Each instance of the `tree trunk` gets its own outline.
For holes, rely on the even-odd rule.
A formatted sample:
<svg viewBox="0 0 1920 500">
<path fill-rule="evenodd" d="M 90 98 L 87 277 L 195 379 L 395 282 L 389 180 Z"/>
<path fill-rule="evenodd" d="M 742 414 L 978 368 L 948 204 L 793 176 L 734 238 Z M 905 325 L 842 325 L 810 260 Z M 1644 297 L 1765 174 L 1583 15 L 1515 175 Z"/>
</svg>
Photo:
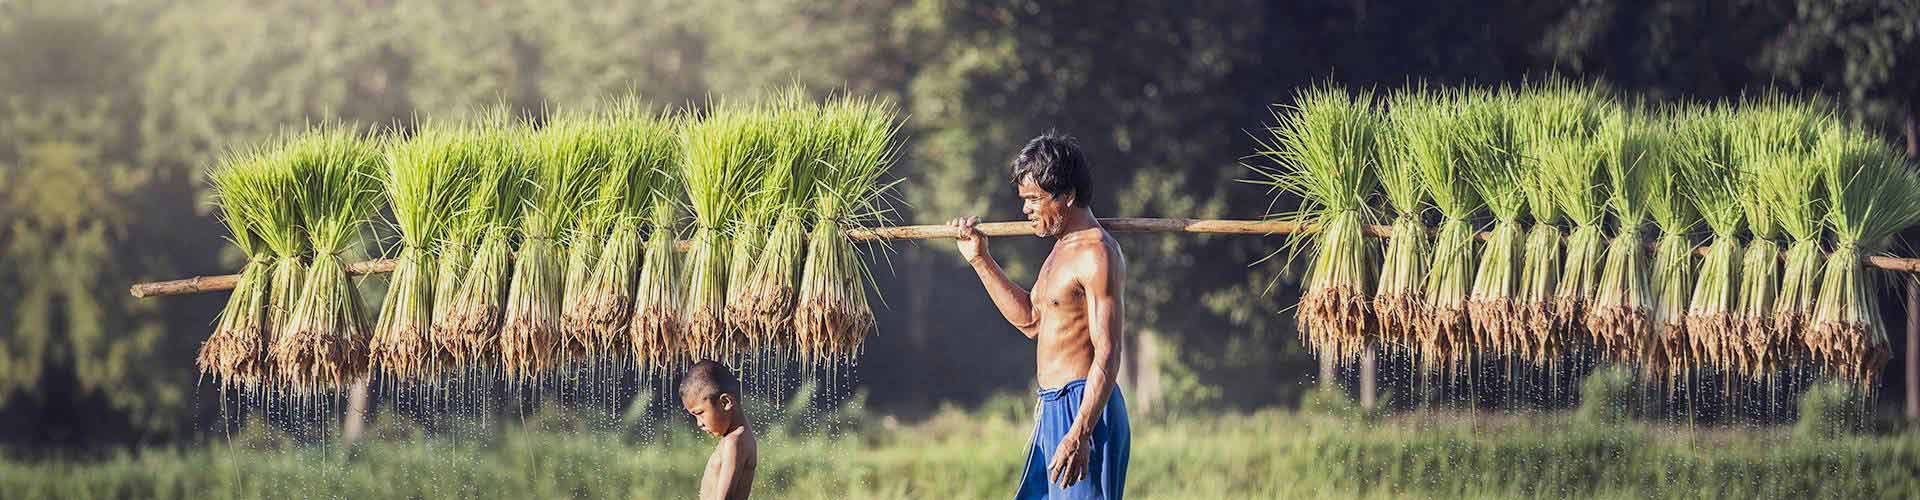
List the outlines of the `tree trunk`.
<svg viewBox="0 0 1920 500">
<path fill-rule="evenodd" d="M 1906 406 L 1905 413 L 1910 420 L 1920 420 L 1920 284 L 1911 279 L 1907 280 L 1905 372 Z M 1916 111 L 1915 107 L 1920 107 L 1920 97 L 1915 97 L 1909 104 L 1903 127 L 1907 142 L 1907 152 L 1910 159 L 1920 160 L 1920 111 Z"/>
<path fill-rule="evenodd" d="M 1160 363 L 1159 339 L 1149 332 L 1138 332 L 1123 345 L 1121 353 L 1121 371 L 1119 379 L 1125 390 L 1129 412 L 1135 415 L 1143 415 L 1154 411 L 1162 393 L 1159 369 Z"/>
<path fill-rule="evenodd" d="M 362 434 L 366 423 L 369 400 L 369 379 L 364 379 L 353 384 L 348 396 L 348 402 L 344 417 L 344 426 L 342 434 L 342 447 L 350 447 Z"/>
<path fill-rule="evenodd" d="M 1375 407 L 1377 390 L 1376 376 L 1377 370 L 1375 353 L 1371 348 L 1362 353 L 1359 362 L 1359 403 L 1362 408 L 1370 410 Z"/>
</svg>

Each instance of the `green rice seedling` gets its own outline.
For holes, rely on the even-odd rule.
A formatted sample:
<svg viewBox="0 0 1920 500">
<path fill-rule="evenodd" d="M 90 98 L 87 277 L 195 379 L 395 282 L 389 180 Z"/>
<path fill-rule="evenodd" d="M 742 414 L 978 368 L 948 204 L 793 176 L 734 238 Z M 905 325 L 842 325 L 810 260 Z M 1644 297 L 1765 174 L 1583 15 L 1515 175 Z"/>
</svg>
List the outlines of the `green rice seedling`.
<svg viewBox="0 0 1920 500">
<path fill-rule="evenodd" d="M 1526 180 L 1522 154 L 1523 144 L 1513 117 L 1511 96 L 1501 93 L 1471 96 L 1461 112 L 1468 141 L 1462 156 L 1468 180 L 1494 219 L 1491 235 L 1481 256 L 1468 302 L 1468 312 L 1474 331 L 1472 349 L 1477 352 L 1492 352 L 1504 355 L 1516 355 L 1525 352 L 1525 324 L 1513 300 L 1520 290 L 1520 267 L 1525 236 L 1520 221 L 1528 212 L 1527 191 L 1521 187 Z"/>
<path fill-rule="evenodd" d="M 572 139 L 571 147 L 554 160 L 571 162 L 569 178 L 565 181 L 571 191 L 564 194 L 571 206 L 554 211 L 567 213 L 567 218 L 557 240 L 556 255 L 564 255 L 565 261 L 559 292 L 560 364 L 582 361 L 601 355 L 600 336 L 592 329 L 591 312 L 587 303 L 591 280 L 615 217 L 614 200 L 605 198 L 608 173 L 616 152 L 614 148 L 618 133 L 606 114 L 581 112 L 578 117 L 556 121 L 586 121 L 580 136 Z"/>
<path fill-rule="evenodd" d="M 686 327 L 688 355 L 694 359 L 709 358 L 731 359 L 737 342 L 730 337 L 725 317 L 727 294 L 726 281 L 729 270 L 730 232 L 738 229 L 747 201 L 759 186 L 772 154 L 776 138 L 771 132 L 770 113 L 757 107 L 721 103 L 715 105 L 703 118 L 687 127 L 684 134 L 686 160 L 682 165 L 682 180 L 694 213 L 694 231 L 687 259 L 688 287 Z"/>
<path fill-rule="evenodd" d="M 479 124 L 468 129 L 465 141 L 475 148 L 475 181 L 461 213 L 469 220 L 470 230 L 478 239 L 453 301 L 448 308 L 447 321 L 435 323 L 434 343 L 453 368 L 474 369 L 497 358 L 500 346 L 499 337 L 513 266 L 512 243 L 523 218 L 532 186 L 530 161 L 522 140 L 524 129 L 502 112 L 495 111 Z"/>
<path fill-rule="evenodd" d="M 302 213 L 313 258 L 305 283 L 284 326 L 285 332 L 273 346 L 272 355 L 281 381 L 297 394 L 309 395 L 321 390 L 338 388 L 368 376 L 368 328 L 359 295 L 346 273 L 344 255 L 360 236 L 361 229 L 381 199 L 380 178 L 383 160 L 378 145 L 350 130 L 335 125 L 325 125 L 309 131 L 288 144 L 285 160 L 301 165 L 293 168 L 300 173 L 299 188 L 292 193 Z"/>
<path fill-rule="evenodd" d="M 393 380 L 422 380 L 431 375 L 437 356 L 432 341 L 434 288 L 437 265 L 431 253 L 435 242 L 442 241 L 470 195 L 474 164 L 473 147 L 454 126 L 427 124 L 406 140 L 392 144 L 386 149 L 386 170 L 382 177 L 395 224 L 400 234 L 400 248 L 385 299 L 368 347 L 375 369 Z"/>
<path fill-rule="evenodd" d="M 612 162 L 600 195 L 602 216 L 609 218 L 611 227 L 581 303 L 596 352 L 631 353 L 629 329 L 636 306 L 635 295 L 643 263 L 644 237 L 649 229 L 650 205 L 664 177 L 679 167 L 678 119 L 658 111 L 649 110 L 637 100 L 629 98 L 615 104 L 611 111 Z"/>
<path fill-rule="evenodd" d="M 1424 309 L 1423 289 L 1431 237 L 1422 217 L 1427 196 L 1427 186 L 1419 177 L 1420 161 L 1448 161 L 1446 157 L 1436 158 L 1424 157 L 1409 145 L 1403 134 L 1413 134 L 1420 121 L 1442 119 L 1440 104 L 1433 102 L 1436 97 L 1422 89 L 1397 91 L 1389 100 L 1386 126 L 1382 132 L 1387 139 L 1380 141 L 1379 183 L 1388 207 L 1396 214 L 1391 226 L 1393 231 L 1384 251 L 1379 281 L 1372 303 L 1380 335 L 1385 344 L 1395 344 L 1412 349 L 1418 342 L 1418 324 Z"/>
<path fill-rule="evenodd" d="M 1685 318 L 1691 348 L 1690 359 L 1721 370 L 1736 371 L 1745 367 L 1748 361 L 1733 310 L 1737 297 L 1742 249 L 1738 236 L 1746 220 L 1741 202 L 1743 178 L 1734 156 L 1731 112 L 1724 108 L 1690 111 L 1675 123 L 1678 175 L 1683 196 L 1691 203 L 1712 233 L 1707 254 L 1701 262 Z"/>
<path fill-rule="evenodd" d="M 1382 124 L 1371 108 L 1372 96 L 1368 91 L 1352 97 L 1344 88 L 1326 86 L 1298 92 L 1294 104 L 1276 112 L 1277 125 L 1270 128 L 1258 154 L 1280 165 L 1276 170 L 1257 170 L 1268 177 L 1260 182 L 1272 186 L 1275 192 L 1301 197 L 1300 209 L 1278 217 L 1318 227 L 1319 231 L 1306 238 L 1290 239 L 1287 245 L 1294 256 L 1308 248 L 1312 253 L 1304 290 L 1297 306 L 1301 333 L 1307 346 L 1321 356 L 1341 360 L 1355 359 L 1371 340 L 1372 315 L 1369 309 L 1371 259 L 1362 230 L 1374 218 L 1366 203 L 1376 184 L 1374 168 Z"/>
<path fill-rule="evenodd" d="M 1421 183 L 1427 186 L 1429 200 L 1440 214 L 1441 222 L 1432 244 L 1432 256 L 1422 288 L 1424 302 L 1416 332 L 1420 363 L 1428 370 L 1438 369 L 1444 363 L 1458 363 L 1468 352 L 1468 325 L 1467 304 L 1474 262 L 1475 231 L 1469 220 L 1483 203 L 1467 179 L 1463 150 L 1467 137 L 1459 120 L 1453 116 L 1459 109 L 1459 97 L 1455 92 L 1431 95 L 1432 107 L 1396 124 L 1400 137 L 1412 158 Z"/>
<path fill-rule="evenodd" d="M 575 223 L 604 178 L 606 162 L 598 117 L 589 114 L 563 113 L 554 117 L 530 138 L 532 189 L 521 225 L 522 242 L 514 263 L 503 323 L 499 333 L 501 366 L 509 378 L 524 382 L 541 375 L 558 365 L 569 349 L 579 345 L 562 337 L 562 292 L 566 276 L 562 238 L 570 237 L 566 230 Z"/>
<path fill-rule="evenodd" d="M 1865 275 L 1864 258 L 1886 245 L 1892 236 L 1920 221 L 1920 183 L 1910 166 L 1893 147 L 1870 136 L 1867 132 L 1849 127 L 1831 127 L 1823 136 L 1814 154 L 1831 203 L 1826 220 L 1835 237 L 1834 248 L 1824 263 L 1813 319 L 1805 332 L 1806 342 L 1830 372 L 1856 381 L 1870 388 L 1875 376 L 1891 355 L 1884 324 L 1878 320 L 1876 300 L 1869 275 Z"/>
<path fill-rule="evenodd" d="M 1649 186 L 1649 212 L 1660 234 L 1656 240 L 1650 288 L 1653 294 L 1651 336 L 1635 344 L 1649 373 L 1663 373 L 1669 377 L 1677 377 L 1685 371 L 1701 365 L 1693 347 L 1698 344 L 1691 336 L 1686 319 L 1689 300 L 1696 285 L 1695 246 L 1689 235 L 1701 222 L 1701 215 L 1688 200 L 1683 182 L 1686 177 L 1682 151 L 1684 138 L 1670 119 L 1662 119 L 1659 124 L 1662 137 L 1659 150 L 1660 160 L 1652 163 L 1658 172 Z"/>
<path fill-rule="evenodd" d="M 1783 361 L 1801 359 L 1807 351 L 1803 336 L 1811 318 L 1818 295 L 1818 287 L 1825 254 L 1821 242 L 1827 199 L 1822 189 L 1820 167 L 1810 155 L 1797 155 L 1780 160 L 1773 167 L 1757 170 L 1755 184 L 1760 190 L 1760 198 L 1767 204 L 1781 229 L 1792 241 L 1786 250 L 1782 265 L 1770 331 L 1775 340 L 1774 349 Z"/>
<path fill-rule="evenodd" d="M 1645 241 L 1649 213 L 1658 199 L 1655 194 L 1667 180 L 1668 168 L 1663 133 L 1638 113 L 1623 109 L 1607 115 L 1596 138 L 1602 153 L 1607 195 L 1606 207 L 1615 222 L 1615 234 L 1606 247 L 1598 281 L 1583 313 L 1586 329 L 1602 357 L 1618 360 L 1629 359 L 1644 347 L 1652 313 L 1649 264 Z"/>
<path fill-rule="evenodd" d="M 1611 105 L 1595 87 L 1578 85 L 1564 80 L 1553 80 L 1520 96 L 1519 116 L 1527 160 L 1524 188 L 1535 222 L 1527 237 L 1521 276 L 1520 313 L 1529 332 L 1527 354 L 1537 364 L 1549 363 L 1564 352 L 1580 306 L 1590 297 L 1598 278 L 1603 246 L 1599 223 L 1606 204 L 1597 178 L 1604 155 L 1593 138 Z M 1575 228 L 1563 251 L 1562 244 L 1565 233 L 1560 226 L 1563 215 Z"/>
<path fill-rule="evenodd" d="M 803 362 L 832 367 L 859 354 L 875 322 L 866 294 L 866 286 L 872 280 L 847 230 L 886 222 L 892 213 L 887 197 L 897 181 L 882 183 L 898 150 L 895 138 L 900 128 L 896 107 L 889 101 L 842 96 L 824 105 L 820 122 L 824 134 L 823 159 L 818 171 L 812 223 L 793 320 L 796 353 Z"/>
<path fill-rule="evenodd" d="M 793 317 L 798 280 L 806 249 L 808 217 L 815 206 L 814 194 L 819 184 L 820 171 L 828 160 L 826 148 L 831 143 L 820 106 L 807 101 L 793 89 L 782 104 L 780 123 L 782 140 L 777 146 L 769 179 L 784 178 L 780 181 L 765 184 L 774 190 L 773 225 L 761 253 L 744 279 L 730 282 L 732 288 L 742 291 L 738 301 L 742 306 L 728 312 L 732 322 L 748 325 L 745 329 L 755 350 L 775 349 L 776 358 L 791 354 L 785 347 L 794 346 Z M 730 308 L 737 302 L 730 299 Z"/>
<path fill-rule="evenodd" d="M 288 228 L 263 226 L 282 222 L 265 213 L 274 209 L 277 193 L 292 181 L 280 178 L 289 172 L 277 166 L 274 152 L 260 147 L 233 150 L 224 155 L 209 174 L 221 220 L 230 232 L 230 240 L 248 259 L 232 292 L 215 325 L 214 332 L 203 344 L 196 360 L 202 373 L 215 376 L 223 390 L 231 387 L 258 388 L 268 375 L 267 347 L 269 342 L 268 301 L 275 256 L 266 239 L 266 233 L 285 232 Z"/>
<path fill-rule="evenodd" d="M 1804 171 L 1805 158 L 1817 139 L 1821 118 L 1812 105 L 1790 101 L 1778 95 L 1770 95 L 1745 103 L 1735 117 L 1733 155 L 1746 180 L 1740 200 L 1745 211 L 1748 227 L 1753 236 L 1742 259 L 1736 321 L 1748 360 L 1747 375 L 1756 380 L 1784 366 L 1783 359 L 1791 353 L 1785 347 L 1793 345 L 1785 340 L 1791 332 L 1777 331 L 1775 319 L 1785 270 L 1781 263 L 1781 247 L 1778 240 L 1790 222 L 1805 226 L 1810 220 L 1787 220 L 1796 216 L 1805 216 L 1803 207 L 1782 204 L 1805 202 L 1784 191 L 1809 189 L 1805 186 L 1770 186 L 1765 183 L 1802 181 L 1814 185 L 1813 178 L 1795 179 L 1795 170 Z M 1809 233 L 1817 239 L 1817 224 Z"/>
</svg>

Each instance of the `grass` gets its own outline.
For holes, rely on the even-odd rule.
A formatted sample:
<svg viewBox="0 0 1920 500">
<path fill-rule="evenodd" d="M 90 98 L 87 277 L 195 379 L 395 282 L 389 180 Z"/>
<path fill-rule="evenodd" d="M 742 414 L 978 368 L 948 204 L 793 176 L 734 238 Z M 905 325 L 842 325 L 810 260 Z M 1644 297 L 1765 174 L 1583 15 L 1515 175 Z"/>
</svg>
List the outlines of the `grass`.
<svg viewBox="0 0 1920 500">
<path fill-rule="evenodd" d="M 1693 497 L 1902 498 L 1920 491 L 1920 436 L 1798 436 L 1784 428 L 1759 431 L 1679 428 L 1635 423 L 1583 423 L 1566 414 L 1473 418 L 1451 413 L 1420 413 L 1369 420 L 1268 410 L 1255 413 L 1169 420 L 1136 418 L 1127 492 L 1133 498 L 1382 498 L 1411 496 L 1447 498 L 1687 498 Z M 676 416 L 648 433 L 569 429 L 548 419 L 462 441 L 408 436 L 404 426 L 391 420 L 375 423 L 373 435 L 387 435 L 345 453 L 325 446 L 262 450 L 227 444 L 126 454 L 95 462 L 0 463 L 0 486 L 14 499 L 124 497 L 159 498 L 261 498 L 265 497 L 440 498 L 481 496 L 523 498 L 677 498 L 691 495 L 712 443 Z M 763 427 L 756 494 L 770 498 L 978 498 L 1004 495 L 1014 486 L 1031 422 L 1024 397 L 994 400 L 975 412 L 948 410 L 919 423 L 898 426 L 868 417 L 863 429 L 836 437 L 789 434 L 775 426 Z"/>
</svg>

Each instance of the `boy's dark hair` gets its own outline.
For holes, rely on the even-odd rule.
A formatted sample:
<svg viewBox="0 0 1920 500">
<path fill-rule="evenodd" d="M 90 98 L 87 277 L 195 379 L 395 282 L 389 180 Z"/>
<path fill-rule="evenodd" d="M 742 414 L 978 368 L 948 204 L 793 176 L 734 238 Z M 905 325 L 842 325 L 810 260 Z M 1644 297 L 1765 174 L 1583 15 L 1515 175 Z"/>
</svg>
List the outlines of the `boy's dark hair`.
<svg viewBox="0 0 1920 500">
<path fill-rule="evenodd" d="M 1027 142 L 1012 162 L 1012 182 L 1017 185 L 1024 179 L 1030 177 L 1044 191 L 1057 197 L 1071 192 L 1075 196 L 1070 206 L 1089 207 L 1094 200 L 1091 185 L 1090 167 L 1074 138 L 1051 130 Z"/>
<path fill-rule="evenodd" d="M 709 398 L 724 394 L 731 394 L 739 398 L 739 382 L 735 375 L 726 367 L 720 363 L 712 360 L 703 360 L 690 367 L 679 387 L 680 396 L 683 400 L 695 398 Z"/>
</svg>

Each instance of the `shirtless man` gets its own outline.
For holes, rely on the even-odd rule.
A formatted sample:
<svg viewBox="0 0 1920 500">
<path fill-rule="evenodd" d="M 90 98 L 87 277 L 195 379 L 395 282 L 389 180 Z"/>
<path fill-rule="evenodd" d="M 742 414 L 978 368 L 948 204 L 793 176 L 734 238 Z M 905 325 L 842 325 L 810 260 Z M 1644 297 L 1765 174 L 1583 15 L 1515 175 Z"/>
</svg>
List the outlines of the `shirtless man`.
<svg viewBox="0 0 1920 500">
<path fill-rule="evenodd" d="M 1037 236 L 1056 239 L 1053 248 L 1041 268 L 1031 293 L 1010 281 L 989 254 L 987 238 L 976 229 L 977 217 L 958 218 L 950 223 L 959 229 L 958 250 L 978 275 L 998 309 L 1021 333 L 1036 341 L 1036 373 L 1040 388 L 1035 431 L 1016 498 L 1122 498 L 1130 445 L 1130 430 L 1124 401 L 1116 381 L 1123 330 L 1122 320 L 1125 260 L 1117 244 L 1091 212 L 1090 168 L 1073 139 L 1049 133 L 1031 140 L 1012 162 L 1012 177 Z"/>
</svg>

